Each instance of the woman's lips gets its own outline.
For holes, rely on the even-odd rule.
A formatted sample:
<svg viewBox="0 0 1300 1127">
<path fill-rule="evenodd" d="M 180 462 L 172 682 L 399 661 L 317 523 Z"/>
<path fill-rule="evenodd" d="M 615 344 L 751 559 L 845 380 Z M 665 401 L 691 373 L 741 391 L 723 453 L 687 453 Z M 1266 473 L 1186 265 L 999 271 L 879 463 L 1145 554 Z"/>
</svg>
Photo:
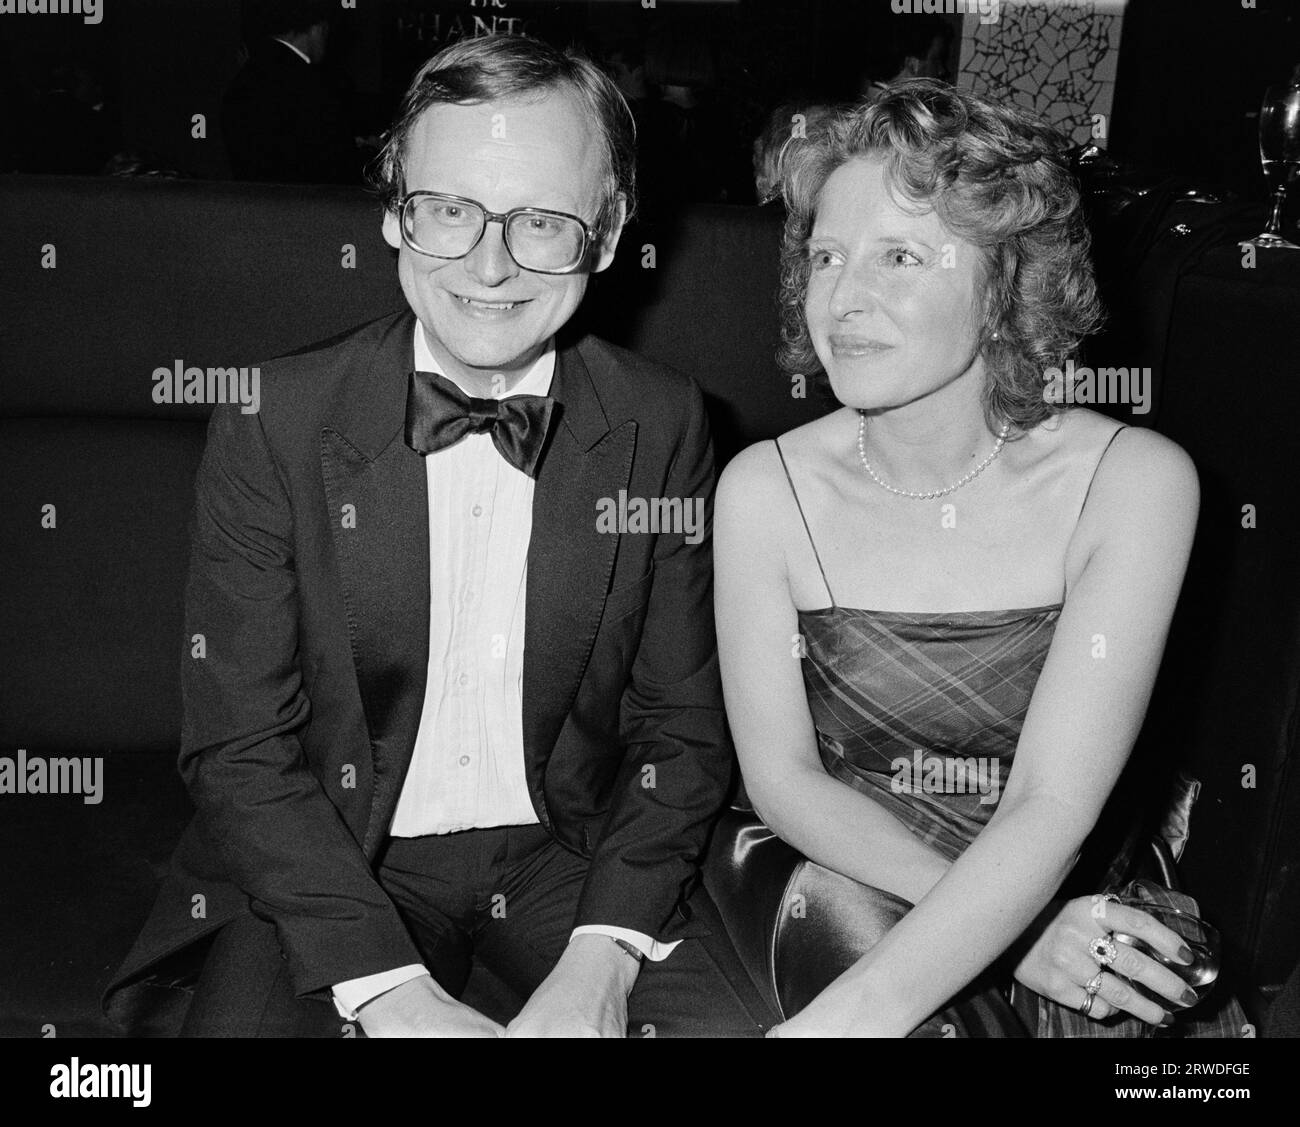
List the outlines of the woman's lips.
<svg viewBox="0 0 1300 1127">
<path fill-rule="evenodd" d="M 890 350 L 895 346 L 871 338 L 855 337 L 832 335 L 829 340 L 832 354 L 838 357 L 850 357 L 873 356 Z"/>
</svg>

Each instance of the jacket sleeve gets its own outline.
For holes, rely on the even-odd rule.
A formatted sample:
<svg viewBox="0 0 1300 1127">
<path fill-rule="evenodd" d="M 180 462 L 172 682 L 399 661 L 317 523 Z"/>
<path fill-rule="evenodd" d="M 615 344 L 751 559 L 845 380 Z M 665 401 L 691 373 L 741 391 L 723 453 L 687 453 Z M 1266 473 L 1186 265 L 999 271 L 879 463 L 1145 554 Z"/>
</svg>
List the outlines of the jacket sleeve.
<svg viewBox="0 0 1300 1127">
<path fill-rule="evenodd" d="M 253 913 L 274 922 L 298 995 L 315 992 L 338 982 L 422 961 L 396 910 L 376 880 L 361 847 L 305 762 L 299 735 L 311 712 L 298 664 L 298 593 L 293 551 L 293 514 L 287 489 L 268 445 L 260 417 L 229 407 L 214 411 L 197 480 L 191 559 L 185 599 L 186 646 L 182 672 L 183 726 L 179 766 L 205 833 L 228 876 L 249 897 Z"/>
<path fill-rule="evenodd" d="M 595 849 L 574 926 L 604 925 L 632 929 L 666 941 L 682 937 L 683 915 L 677 911 L 694 881 L 710 828 L 724 801 L 731 780 L 733 756 L 724 716 L 712 606 L 711 524 L 715 471 L 707 417 L 698 387 L 692 381 L 682 436 L 668 473 L 665 497 L 699 505 L 701 519 L 697 532 L 658 533 L 652 587 L 639 646 L 621 706 L 620 733 L 626 752 L 613 790 L 615 796 Z"/>
</svg>

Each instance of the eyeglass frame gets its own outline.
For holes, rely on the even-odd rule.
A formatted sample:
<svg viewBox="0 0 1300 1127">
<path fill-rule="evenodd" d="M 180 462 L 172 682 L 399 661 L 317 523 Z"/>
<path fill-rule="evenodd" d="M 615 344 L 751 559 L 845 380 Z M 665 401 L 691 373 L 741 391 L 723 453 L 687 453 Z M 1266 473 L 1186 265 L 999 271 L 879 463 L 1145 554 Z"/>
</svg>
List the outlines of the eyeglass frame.
<svg viewBox="0 0 1300 1127">
<path fill-rule="evenodd" d="M 545 275 L 560 276 L 578 272 L 585 261 L 592 245 L 599 237 L 598 229 L 577 216 L 554 210 L 528 206 L 513 208 L 504 213 L 494 213 L 472 198 L 428 190 L 417 190 L 406 194 L 400 201 L 398 207 L 398 219 L 403 241 L 413 252 L 447 261 L 456 261 L 468 257 L 481 242 L 489 223 L 498 221 L 502 227 L 502 242 L 510 258 L 520 269 Z M 506 234 L 509 220 L 518 214 L 542 215 L 572 220 L 578 224 L 583 234 L 582 246 L 574 265 L 562 270 L 537 270 L 519 263 L 509 245 Z M 472 205 L 482 213 L 483 219 L 479 233 L 468 249 L 462 255 L 448 256 L 435 254 L 415 245 L 413 239 L 408 233 L 405 219 L 410 203 L 424 197 L 433 197 L 451 202 Z"/>
</svg>

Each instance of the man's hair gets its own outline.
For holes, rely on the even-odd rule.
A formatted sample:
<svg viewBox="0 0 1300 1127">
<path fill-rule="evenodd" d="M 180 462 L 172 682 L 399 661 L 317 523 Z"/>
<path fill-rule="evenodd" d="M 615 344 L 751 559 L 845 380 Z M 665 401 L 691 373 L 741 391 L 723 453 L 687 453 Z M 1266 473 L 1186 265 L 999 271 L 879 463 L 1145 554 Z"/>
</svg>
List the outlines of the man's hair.
<svg viewBox="0 0 1300 1127">
<path fill-rule="evenodd" d="M 409 139 L 416 122 L 427 109 L 438 104 L 472 105 L 508 98 L 541 98 L 556 90 L 570 90 L 597 121 L 604 144 L 604 181 L 602 202 L 594 225 L 600 235 L 608 234 L 616 219 L 620 196 L 625 202 L 625 216 L 630 217 L 635 208 L 635 125 L 624 98 L 613 81 L 577 49 L 559 50 L 538 39 L 525 36 L 491 35 L 460 40 L 432 56 L 415 75 L 369 177 L 387 210 L 395 211 L 405 191 L 405 160 Z"/>
<path fill-rule="evenodd" d="M 791 150 L 783 164 L 787 218 L 781 253 L 781 364 L 792 373 L 815 374 L 822 370 L 809 334 L 804 310 L 810 267 L 804 243 L 811 234 L 822 189 L 832 172 L 855 158 L 881 157 L 889 190 L 920 209 L 932 208 L 949 229 L 980 249 L 976 277 L 982 300 L 981 349 L 989 372 L 984 393 L 985 414 L 995 429 L 1003 419 L 1026 430 L 1060 409 L 1043 397 L 1044 373 L 1073 357 L 1082 338 L 1097 328 L 1101 317 L 1079 191 L 1064 155 L 1070 143 L 1062 134 L 1027 112 L 930 79 L 913 79 L 893 85 L 876 103 L 853 108 Z"/>
</svg>

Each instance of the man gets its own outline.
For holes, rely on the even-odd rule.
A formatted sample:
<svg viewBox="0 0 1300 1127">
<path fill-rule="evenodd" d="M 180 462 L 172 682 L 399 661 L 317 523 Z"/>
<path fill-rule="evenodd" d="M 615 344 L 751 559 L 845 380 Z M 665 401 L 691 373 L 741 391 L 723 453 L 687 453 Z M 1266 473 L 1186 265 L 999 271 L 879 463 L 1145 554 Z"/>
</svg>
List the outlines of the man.
<svg viewBox="0 0 1300 1127">
<path fill-rule="evenodd" d="M 186 656 L 181 770 L 198 810 L 148 924 L 110 990 L 110 1013 L 128 1019 L 144 984 L 178 982 L 166 958 L 219 928 L 185 1024 L 189 1034 L 318 1029 L 324 997 L 371 1035 L 759 1034 L 769 1022 L 695 881 L 696 863 L 731 776 L 711 616 L 711 552 L 702 527 L 616 532 L 597 519 L 614 498 L 679 499 L 681 513 L 707 510 L 715 476 L 702 397 L 693 382 L 593 339 L 564 336 L 591 273 L 609 267 L 634 194 L 631 128 L 618 90 L 590 63 L 524 38 L 485 38 L 458 42 L 427 63 L 410 88 L 382 159 L 383 225 L 411 309 L 264 368 L 261 414 L 216 411 L 199 480 L 185 637 L 204 636 L 204 657 Z M 494 1017 L 459 1000 L 475 959 L 527 1004 Z"/>
<path fill-rule="evenodd" d="M 222 130 L 235 179 L 305 183 L 359 183 L 364 160 L 356 144 L 344 104 L 322 70 L 329 37 L 331 4 L 326 0 L 273 0 L 257 11 L 258 20 L 266 34 L 253 39 L 247 59 L 222 98 Z"/>
</svg>

